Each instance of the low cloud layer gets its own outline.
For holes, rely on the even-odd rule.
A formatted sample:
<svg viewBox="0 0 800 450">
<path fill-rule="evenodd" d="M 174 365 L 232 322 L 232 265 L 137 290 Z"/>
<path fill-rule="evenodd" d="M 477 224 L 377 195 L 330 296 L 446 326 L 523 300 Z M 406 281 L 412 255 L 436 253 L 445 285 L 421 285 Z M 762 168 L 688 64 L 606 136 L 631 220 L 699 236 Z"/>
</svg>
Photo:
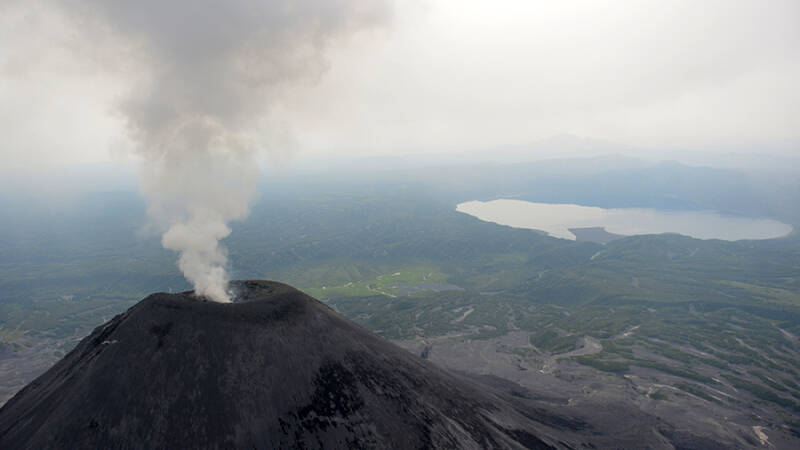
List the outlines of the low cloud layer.
<svg viewBox="0 0 800 450">
<path fill-rule="evenodd" d="M 260 2 L 255 14 L 240 17 L 244 2 L 217 5 L 206 1 L 170 4 L 36 0 L 0 1 L 0 101 L 6 106 L 0 112 L 5 145 L 0 147 L 6 167 L 107 160 L 110 149 L 120 149 L 125 120 L 114 107 L 135 79 L 140 93 L 168 99 L 196 97 L 187 105 L 230 115 L 229 105 L 251 98 L 252 90 L 222 84 L 197 96 L 192 86 L 206 86 L 218 74 L 213 66 L 231 55 L 236 36 L 246 34 L 258 42 L 269 40 L 270 65 L 254 61 L 252 48 L 236 49 L 225 74 L 251 85 L 271 86 L 246 104 L 261 105 L 261 98 L 282 94 L 262 119 L 273 126 L 254 140 L 312 155 L 438 153 L 461 153 L 507 145 L 524 145 L 566 133 L 618 143 L 627 148 L 796 153 L 800 137 L 800 93 L 794 81 L 800 77 L 800 3 L 793 0 L 624 1 L 518 2 L 427 0 L 391 1 L 392 27 L 372 27 L 387 20 L 389 5 L 372 2 L 294 2 L 265 18 L 278 2 Z M 73 51 L 76 32 L 65 27 L 64 9 L 85 29 L 93 30 L 95 42 L 116 44 L 81 48 L 79 59 Z M 171 113 L 151 98 L 143 96 L 120 109 L 133 118 Z M 284 53 L 286 41 L 299 37 L 306 43 Z M 190 78 L 165 63 L 192 69 Z M 379 32 L 351 33 L 365 27 Z M 227 33 L 234 22 L 238 32 Z M 319 19 L 299 20 L 307 14 Z"/>
<path fill-rule="evenodd" d="M 332 57 L 338 61 L 361 60 L 361 65 L 337 64 L 317 88 L 299 97 L 293 123 L 302 124 L 301 147 L 323 151 L 335 148 L 372 153 L 377 148 L 389 154 L 416 151 L 460 153 L 506 145 L 523 145 L 564 133 L 615 142 L 631 147 L 745 152 L 798 151 L 800 135 L 800 91 L 796 87 L 800 69 L 800 1 L 717 0 L 571 1 L 492 2 L 468 0 L 458 2 L 431 1 L 426 9 L 401 8 L 394 31 L 386 40 L 366 40 L 342 49 Z"/>
</svg>

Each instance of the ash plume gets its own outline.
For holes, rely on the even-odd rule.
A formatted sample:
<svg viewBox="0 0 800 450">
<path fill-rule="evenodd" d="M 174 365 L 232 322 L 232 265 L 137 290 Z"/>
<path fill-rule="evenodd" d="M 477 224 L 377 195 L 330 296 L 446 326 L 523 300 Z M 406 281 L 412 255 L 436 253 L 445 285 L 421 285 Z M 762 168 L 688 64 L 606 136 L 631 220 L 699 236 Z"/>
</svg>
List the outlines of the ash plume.
<svg viewBox="0 0 800 450">
<path fill-rule="evenodd" d="M 258 175 L 255 156 L 261 149 L 257 137 L 260 121 L 281 96 L 282 91 L 300 82 L 314 82 L 326 69 L 325 48 L 356 31 L 386 24 L 391 13 L 388 2 L 365 0 L 285 1 L 265 0 L 177 0 L 173 1 L 137 0 L 72 1 L 56 2 L 73 17 L 95 46 L 106 48 L 96 53 L 133 79 L 133 89 L 122 97 L 117 107 L 143 161 L 140 174 L 142 191 L 148 201 L 148 215 L 162 233 L 163 247 L 179 252 L 179 268 L 194 285 L 196 293 L 220 302 L 229 301 L 226 251 L 219 241 L 230 234 L 229 223 L 247 216 Z"/>
</svg>

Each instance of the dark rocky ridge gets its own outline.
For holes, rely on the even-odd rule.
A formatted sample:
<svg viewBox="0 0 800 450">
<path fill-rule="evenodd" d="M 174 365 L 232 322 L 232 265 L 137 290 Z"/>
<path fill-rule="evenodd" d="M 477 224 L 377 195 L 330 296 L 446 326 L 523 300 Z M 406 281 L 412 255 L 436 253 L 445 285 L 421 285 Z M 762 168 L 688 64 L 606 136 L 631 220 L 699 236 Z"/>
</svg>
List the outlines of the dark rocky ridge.
<svg viewBox="0 0 800 450">
<path fill-rule="evenodd" d="M 436 367 L 339 316 L 322 303 L 286 285 L 267 281 L 236 282 L 237 303 L 223 304 L 200 300 L 191 294 L 153 294 L 97 329 L 57 364 L 18 393 L 0 411 L 0 448 L 254 448 L 546 448 L 563 445 L 571 433 L 543 423 L 489 390 Z"/>
</svg>

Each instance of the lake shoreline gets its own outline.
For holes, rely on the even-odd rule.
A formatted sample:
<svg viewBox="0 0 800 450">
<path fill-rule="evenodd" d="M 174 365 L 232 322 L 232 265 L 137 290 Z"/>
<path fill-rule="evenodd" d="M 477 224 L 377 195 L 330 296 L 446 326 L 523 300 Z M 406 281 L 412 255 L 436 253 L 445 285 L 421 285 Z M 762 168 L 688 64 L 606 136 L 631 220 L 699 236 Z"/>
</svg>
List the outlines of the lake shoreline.
<svg viewBox="0 0 800 450">
<path fill-rule="evenodd" d="M 461 202 L 455 210 L 485 221 L 513 227 L 542 231 L 553 237 L 564 239 L 605 243 L 627 236 L 650 234 L 677 233 L 699 239 L 719 239 L 728 241 L 773 239 L 787 236 L 795 230 L 792 226 L 773 219 L 733 216 L 713 211 L 677 211 L 646 208 L 604 208 L 571 204 L 552 204 L 510 199 L 499 199 L 485 202 L 479 201 Z"/>
</svg>

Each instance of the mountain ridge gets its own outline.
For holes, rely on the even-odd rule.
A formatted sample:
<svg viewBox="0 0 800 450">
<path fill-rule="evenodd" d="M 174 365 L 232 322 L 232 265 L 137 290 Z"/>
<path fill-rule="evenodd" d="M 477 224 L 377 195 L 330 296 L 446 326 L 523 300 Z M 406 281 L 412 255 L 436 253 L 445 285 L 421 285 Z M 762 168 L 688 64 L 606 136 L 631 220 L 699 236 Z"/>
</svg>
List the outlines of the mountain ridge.
<svg viewBox="0 0 800 450">
<path fill-rule="evenodd" d="M 0 410 L 0 446 L 11 448 L 189 447 L 398 448 L 448 447 L 471 448 L 553 448 L 566 434 L 545 426 L 498 396 L 409 353 L 341 317 L 326 305 L 287 285 L 264 281 L 234 282 L 236 303 L 223 304 L 200 300 L 190 292 L 178 294 L 154 293 L 97 329 L 53 367 L 22 390 Z"/>
</svg>

